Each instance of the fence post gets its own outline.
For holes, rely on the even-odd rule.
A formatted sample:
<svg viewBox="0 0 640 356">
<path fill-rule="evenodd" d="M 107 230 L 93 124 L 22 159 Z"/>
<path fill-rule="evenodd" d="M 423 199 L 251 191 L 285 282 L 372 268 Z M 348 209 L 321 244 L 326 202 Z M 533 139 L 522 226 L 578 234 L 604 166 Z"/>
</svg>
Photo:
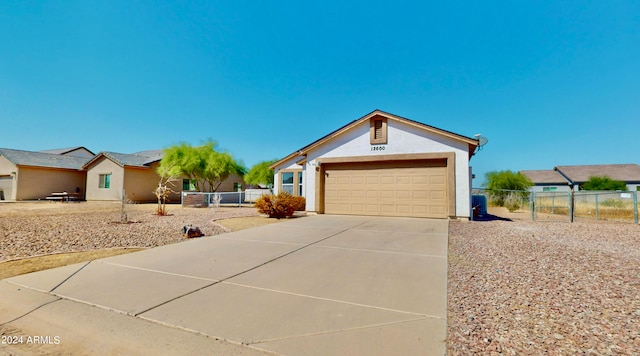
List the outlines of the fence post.
<svg viewBox="0 0 640 356">
<path fill-rule="evenodd" d="M 574 209 L 575 197 L 575 193 L 573 189 L 572 189 L 569 195 L 569 206 L 570 222 L 574 223 Z"/>
<path fill-rule="evenodd" d="M 639 222 L 638 211 L 638 191 L 634 192 L 634 219 L 636 224 L 640 223 Z"/>
<path fill-rule="evenodd" d="M 531 215 L 532 221 L 535 221 L 535 198 L 536 192 L 532 190 L 531 195 L 530 205 Z"/>
<path fill-rule="evenodd" d="M 598 195 L 596 192 L 595 197 L 595 210 L 596 220 L 600 219 L 599 218 L 599 206 Z"/>
</svg>

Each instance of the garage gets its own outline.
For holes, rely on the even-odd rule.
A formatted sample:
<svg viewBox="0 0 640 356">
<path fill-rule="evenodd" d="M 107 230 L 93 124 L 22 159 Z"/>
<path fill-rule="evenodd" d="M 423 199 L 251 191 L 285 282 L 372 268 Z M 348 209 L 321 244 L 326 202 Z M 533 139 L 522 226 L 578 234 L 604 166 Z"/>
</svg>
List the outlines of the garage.
<svg viewBox="0 0 640 356">
<path fill-rule="evenodd" d="M 12 199 L 13 177 L 11 176 L 0 176 L 0 200 L 10 200 Z"/>
<path fill-rule="evenodd" d="M 448 214 L 447 177 L 446 160 L 349 163 L 327 165 L 324 169 L 324 213 L 331 214 L 367 215 L 374 216 L 402 216 L 413 217 L 446 218 Z"/>
<path fill-rule="evenodd" d="M 378 110 L 368 114 L 345 125 L 284 157 L 269 167 L 274 170 L 273 193 L 285 192 L 305 198 L 305 211 L 322 214 L 382 216 L 449 219 L 469 219 L 471 211 L 471 182 L 473 175 L 469 162 L 480 146 L 479 133 L 472 138 Z"/>
</svg>

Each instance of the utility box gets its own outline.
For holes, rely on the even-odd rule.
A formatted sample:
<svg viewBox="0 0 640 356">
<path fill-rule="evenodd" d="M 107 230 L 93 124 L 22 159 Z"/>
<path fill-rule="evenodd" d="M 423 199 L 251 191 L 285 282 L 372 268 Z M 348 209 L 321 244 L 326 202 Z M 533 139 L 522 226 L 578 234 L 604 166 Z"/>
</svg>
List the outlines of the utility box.
<svg viewBox="0 0 640 356">
<path fill-rule="evenodd" d="M 482 195 L 472 195 L 472 205 L 473 217 L 475 217 L 482 216 L 487 214 L 487 200 L 486 196 Z"/>
</svg>

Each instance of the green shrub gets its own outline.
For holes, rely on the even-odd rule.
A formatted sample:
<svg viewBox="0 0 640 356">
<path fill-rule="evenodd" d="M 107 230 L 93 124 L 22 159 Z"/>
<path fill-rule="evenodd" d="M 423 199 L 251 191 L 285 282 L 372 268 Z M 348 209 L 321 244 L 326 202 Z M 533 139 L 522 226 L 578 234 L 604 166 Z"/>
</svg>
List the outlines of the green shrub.
<svg viewBox="0 0 640 356">
<path fill-rule="evenodd" d="M 306 201 L 304 197 L 293 196 L 286 192 L 280 192 L 277 196 L 273 195 L 264 195 L 256 201 L 256 207 L 261 214 L 265 214 L 272 218 L 279 218 L 291 217 L 295 211 L 300 211 L 305 209 Z"/>
<path fill-rule="evenodd" d="M 503 203 L 505 208 L 507 208 L 509 212 L 514 212 L 520 209 L 522 204 L 522 199 L 521 195 L 514 192 L 511 192 L 506 198 Z"/>
</svg>

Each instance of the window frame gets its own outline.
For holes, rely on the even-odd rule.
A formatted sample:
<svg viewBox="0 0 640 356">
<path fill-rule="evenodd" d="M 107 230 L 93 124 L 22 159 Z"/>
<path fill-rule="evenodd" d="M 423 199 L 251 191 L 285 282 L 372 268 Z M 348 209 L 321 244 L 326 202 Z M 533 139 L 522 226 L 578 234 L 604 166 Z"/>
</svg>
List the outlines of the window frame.
<svg viewBox="0 0 640 356">
<path fill-rule="evenodd" d="M 300 170 L 297 175 L 298 179 L 298 183 L 297 185 L 298 191 L 297 189 L 298 195 L 299 196 L 304 196 L 303 183 L 303 175 L 304 175 L 302 170 Z"/>
<path fill-rule="evenodd" d="M 195 179 L 183 178 L 182 183 L 182 190 L 185 191 L 194 191 L 196 190 L 195 185 Z M 184 188 L 187 187 L 187 189 Z"/>
<path fill-rule="evenodd" d="M 279 192 L 283 192 L 285 186 L 291 186 L 291 190 L 290 194 L 294 196 L 304 196 L 301 191 L 303 183 L 303 179 L 304 174 L 302 169 L 288 169 L 279 171 L 279 178 L 278 182 Z M 291 173 L 293 176 L 293 182 L 285 184 L 283 182 L 285 172 L 286 173 Z"/>
<path fill-rule="evenodd" d="M 110 189 L 110 185 L 111 177 L 112 173 L 100 173 L 98 178 L 98 189 Z"/>
</svg>

